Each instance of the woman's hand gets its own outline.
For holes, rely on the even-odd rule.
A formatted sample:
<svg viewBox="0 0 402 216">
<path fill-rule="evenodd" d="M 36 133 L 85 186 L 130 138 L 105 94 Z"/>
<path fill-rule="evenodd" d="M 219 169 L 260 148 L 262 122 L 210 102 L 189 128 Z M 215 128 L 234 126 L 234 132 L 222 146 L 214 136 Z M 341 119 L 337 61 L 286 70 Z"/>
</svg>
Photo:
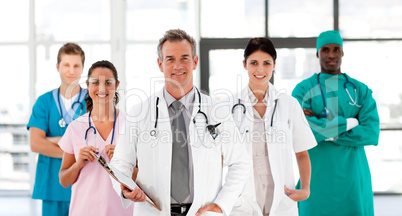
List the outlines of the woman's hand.
<svg viewBox="0 0 402 216">
<path fill-rule="evenodd" d="M 303 189 L 299 190 L 295 189 L 296 190 L 288 189 L 285 184 L 284 188 L 285 192 L 285 193 L 289 198 L 297 202 L 298 201 L 306 200 L 309 196 L 310 194 L 310 190 L 308 189 Z"/>
<path fill-rule="evenodd" d="M 111 160 L 114 154 L 115 145 L 109 144 L 105 146 L 105 150 L 107 155 L 110 160 Z"/>
<path fill-rule="evenodd" d="M 79 157 L 76 163 L 79 168 L 81 168 L 87 164 L 89 162 L 91 162 L 95 160 L 95 157 L 89 152 L 97 153 L 98 151 L 99 150 L 92 146 L 88 146 L 80 149 Z"/>
</svg>

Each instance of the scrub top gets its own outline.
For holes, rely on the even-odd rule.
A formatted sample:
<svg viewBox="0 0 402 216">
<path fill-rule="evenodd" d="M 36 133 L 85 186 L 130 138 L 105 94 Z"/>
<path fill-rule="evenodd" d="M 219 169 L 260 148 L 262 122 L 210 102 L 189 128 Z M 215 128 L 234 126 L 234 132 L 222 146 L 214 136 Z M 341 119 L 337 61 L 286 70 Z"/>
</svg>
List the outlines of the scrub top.
<svg viewBox="0 0 402 216">
<path fill-rule="evenodd" d="M 316 147 L 308 151 L 311 160 L 312 170 L 310 196 L 307 200 L 299 202 L 299 212 L 300 216 L 309 215 L 339 215 L 352 216 L 362 215 L 367 216 L 374 215 L 373 202 L 373 195 L 370 171 L 364 148 L 368 145 L 378 145 L 379 133 L 379 118 L 375 101 L 372 96 L 372 91 L 364 84 L 348 76 L 349 81 L 356 85 L 356 94 L 352 85 L 348 83 L 347 88 L 352 98 L 360 107 L 353 104 L 344 87 L 346 80 L 345 75 L 334 75 L 321 73 L 319 77 L 322 90 L 324 94 L 329 112 L 327 116 L 323 116 L 324 105 L 316 74 L 298 84 L 293 91 L 292 95 L 298 100 L 302 107 L 313 111 L 316 116 L 306 117 L 318 143 Z M 347 131 L 347 118 L 356 118 L 360 124 L 354 128 Z M 331 137 L 334 141 L 325 141 Z"/>
<path fill-rule="evenodd" d="M 65 188 L 60 185 L 59 180 L 59 172 L 62 159 L 50 157 L 39 154 L 36 171 L 35 181 L 32 198 L 37 199 L 57 201 L 70 201 L 71 192 L 71 188 Z M 61 118 L 57 101 L 53 95 L 53 92 L 58 90 L 56 89 L 43 94 L 39 97 L 34 105 L 30 119 L 27 128 L 34 127 L 45 131 L 47 137 L 58 137 L 63 136 L 67 126 L 63 128 L 59 126 L 59 121 Z M 80 90 L 84 93 L 80 100 L 83 107 L 82 113 L 86 112 L 86 106 L 85 101 L 81 101 L 84 97 L 86 90 Z M 77 105 L 76 110 L 77 116 L 80 112 Z M 64 107 L 63 103 L 61 107 Z"/>
<path fill-rule="evenodd" d="M 72 192 L 70 206 L 70 215 L 74 215 L 79 216 L 83 215 L 110 216 L 110 215 L 129 216 L 133 216 L 133 205 L 129 206 L 127 209 L 123 208 L 120 197 L 113 188 L 112 181 L 109 175 L 97 161 L 93 161 L 86 164 L 81 170 L 76 182 L 72 186 Z M 67 153 L 73 154 L 78 161 L 80 149 L 86 146 L 85 133 L 89 126 L 88 119 L 89 112 L 74 121 L 69 125 L 65 134 L 59 142 L 60 147 Z M 103 139 L 97 131 L 96 137 L 93 130 L 89 130 L 87 137 L 88 145 L 93 146 L 99 149 L 99 152 L 106 160 L 109 164 L 110 161 L 105 151 L 105 145 L 110 144 L 113 130 L 110 133 L 106 140 Z M 113 143 L 115 145 L 119 139 L 119 133 L 124 125 L 125 121 L 126 115 L 122 110 L 117 117 L 115 127 Z M 95 126 L 92 119 L 91 117 L 91 125 Z M 96 147 L 95 144 L 95 138 L 96 140 Z"/>
</svg>

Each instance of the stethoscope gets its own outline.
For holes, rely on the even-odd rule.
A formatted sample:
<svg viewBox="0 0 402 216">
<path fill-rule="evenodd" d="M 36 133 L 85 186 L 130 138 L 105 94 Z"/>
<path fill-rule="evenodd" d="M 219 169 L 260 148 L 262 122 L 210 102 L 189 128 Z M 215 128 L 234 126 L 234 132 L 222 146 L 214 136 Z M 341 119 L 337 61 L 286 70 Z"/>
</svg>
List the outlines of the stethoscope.
<svg viewBox="0 0 402 216">
<path fill-rule="evenodd" d="M 88 142 L 87 135 L 88 137 L 88 132 L 92 129 L 94 134 L 95 140 L 94 147 L 96 148 L 97 144 L 96 146 L 96 131 L 95 127 L 91 125 L 90 117 L 91 115 L 92 110 L 89 112 L 88 119 L 89 126 L 85 133 L 85 140 L 87 148 L 88 146 Z M 114 118 L 112 134 L 111 143 L 109 144 L 113 144 L 115 128 L 116 120 L 116 109 L 114 106 Z"/>
<path fill-rule="evenodd" d="M 64 119 L 64 116 L 63 111 L 61 107 L 60 96 L 60 87 L 58 90 L 58 95 L 57 93 L 58 99 L 58 104 L 61 115 L 61 118 L 58 123 L 61 128 L 67 127 L 65 126 L 67 125 Z M 77 103 L 79 106 L 80 112 L 79 116 L 81 116 L 82 112 L 84 107 L 80 100 L 81 95 L 82 91 L 80 87 L 80 89 L 79 94 L 76 101 L 71 105 L 71 108 L 74 109 L 74 107 Z"/>
<path fill-rule="evenodd" d="M 209 125 L 207 116 L 201 109 L 201 96 L 199 90 L 196 88 L 195 88 L 197 92 L 199 101 L 198 111 L 193 119 L 193 123 L 196 124 L 196 121 L 197 115 L 200 115 L 205 119 L 206 127 L 209 132 L 213 138 L 214 139 L 219 135 L 217 128 L 221 123 L 220 123 L 213 125 Z M 158 134 L 157 130 L 156 132 L 158 121 L 158 116 L 159 111 L 158 107 L 159 101 L 159 97 L 157 97 L 156 102 L 156 115 L 154 129 L 150 131 L 150 135 L 154 138 L 156 139 Z"/>
<path fill-rule="evenodd" d="M 364 106 L 362 105 L 357 104 L 357 89 L 354 83 L 351 82 L 346 75 L 347 74 L 343 74 L 346 79 L 345 83 L 344 84 L 344 88 L 349 97 L 351 101 L 347 101 L 347 103 L 353 106 L 360 107 Z M 322 116 L 326 117 L 329 112 L 329 111 L 327 108 L 325 97 L 319 79 L 320 73 L 317 75 L 317 79 L 318 85 L 320 89 L 323 101 L 324 108 L 322 112 Z M 347 88 L 348 83 L 349 84 L 354 88 L 355 97 L 354 99 L 352 98 L 350 93 Z"/>
<path fill-rule="evenodd" d="M 273 124 L 274 115 L 275 115 L 278 102 L 278 99 L 275 99 L 274 101 L 275 103 L 273 111 L 271 117 L 270 128 L 268 129 L 268 133 L 271 134 L 272 134 L 272 130 Z M 241 103 L 241 99 L 239 97 L 237 104 L 233 105 L 232 110 L 232 115 L 234 114 L 234 110 L 237 106 L 241 106 L 243 115 L 245 115 L 246 111 L 246 109 L 245 105 Z"/>
</svg>

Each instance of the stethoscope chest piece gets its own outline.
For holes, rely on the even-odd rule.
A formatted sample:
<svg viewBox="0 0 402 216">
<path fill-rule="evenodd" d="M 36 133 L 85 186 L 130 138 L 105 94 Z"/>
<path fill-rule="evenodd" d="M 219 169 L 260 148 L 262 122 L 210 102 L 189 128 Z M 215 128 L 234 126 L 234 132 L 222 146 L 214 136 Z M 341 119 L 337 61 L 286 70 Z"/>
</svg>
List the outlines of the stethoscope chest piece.
<svg viewBox="0 0 402 216">
<path fill-rule="evenodd" d="M 219 124 L 211 125 L 207 125 L 207 128 L 213 139 L 215 140 L 218 135 L 219 135 L 219 131 L 217 127 L 222 123 L 217 123 Z"/>
<path fill-rule="evenodd" d="M 66 123 L 63 118 L 61 118 L 58 123 L 61 128 L 62 128 L 66 127 Z"/>
<path fill-rule="evenodd" d="M 325 117 L 329 114 L 329 111 L 325 106 L 322 112 L 322 116 Z"/>
<path fill-rule="evenodd" d="M 158 137 L 158 132 L 154 129 L 150 131 L 150 136 L 155 139 Z"/>
</svg>

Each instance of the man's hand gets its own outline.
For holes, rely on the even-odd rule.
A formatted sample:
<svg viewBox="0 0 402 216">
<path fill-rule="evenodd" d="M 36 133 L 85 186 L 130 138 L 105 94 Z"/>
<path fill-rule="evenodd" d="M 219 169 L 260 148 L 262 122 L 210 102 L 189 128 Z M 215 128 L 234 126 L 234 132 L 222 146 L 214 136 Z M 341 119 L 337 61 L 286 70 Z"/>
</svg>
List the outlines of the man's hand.
<svg viewBox="0 0 402 216">
<path fill-rule="evenodd" d="M 303 111 L 305 115 L 306 116 L 311 117 L 315 116 L 315 115 L 312 111 L 307 109 L 303 109 Z"/>
<path fill-rule="evenodd" d="M 213 203 L 209 204 L 204 206 L 205 207 L 200 208 L 196 214 L 196 216 L 200 216 L 205 212 L 207 211 L 219 213 L 223 213 L 220 207 L 217 205 Z"/>
<path fill-rule="evenodd" d="M 309 196 L 310 195 L 310 191 L 306 189 L 296 190 L 288 189 L 285 185 L 284 188 L 286 195 L 288 195 L 289 198 L 297 202 L 298 201 L 306 200 Z"/>
<path fill-rule="evenodd" d="M 125 198 L 130 200 L 134 202 L 142 202 L 146 201 L 146 196 L 144 192 L 138 187 L 136 188 L 132 191 L 131 192 L 128 188 L 121 184 L 122 193 Z"/>
</svg>

